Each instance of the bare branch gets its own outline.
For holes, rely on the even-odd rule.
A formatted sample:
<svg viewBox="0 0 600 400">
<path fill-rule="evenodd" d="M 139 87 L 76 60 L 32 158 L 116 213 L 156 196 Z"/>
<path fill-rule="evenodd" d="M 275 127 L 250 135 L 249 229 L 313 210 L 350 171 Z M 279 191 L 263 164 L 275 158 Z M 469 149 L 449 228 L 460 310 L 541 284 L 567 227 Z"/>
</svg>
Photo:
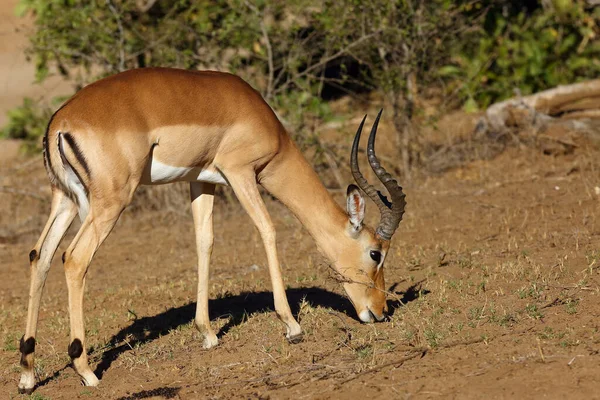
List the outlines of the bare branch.
<svg viewBox="0 0 600 400">
<path fill-rule="evenodd" d="M 150 10 L 154 5 L 157 1 L 158 0 L 146 0 L 145 4 L 143 0 L 136 0 L 136 7 L 137 5 L 139 11 L 143 13 L 144 13 Z"/>
<path fill-rule="evenodd" d="M 106 3 L 116 20 L 119 34 L 118 44 L 119 46 L 119 62 L 118 71 L 121 72 L 125 70 L 125 62 L 124 35 L 124 31 L 121 19 L 121 16 L 110 0 L 106 0 Z"/>
<path fill-rule="evenodd" d="M 276 93 L 284 91 L 289 85 L 292 81 L 304 76 L 310 73 L 315 70 L 324 66 L 328 63 L 348 53 L 350 49 L 354 48 L 363 42 L 370 39 L 375 36 L 380 34 L 383 30 L 377 30 L 377 31 L 367 35 L 361 37 L 343 48 L 337 52 L 327 57 L 322 58 L 319 62 L 312 65 L 293 77 L 289 79 L 278 88 L 277 87 Z"/>
<path fill-rule="evenodd" d="M 246 5 L 257 15 L 260 20 L 260 26 L 263 38 L 267 51 L 268 75 L 268 80 L 266 92 L 265 97 L 268 101 L 272 98 L 273 88 L 274 76 L 275 70 L 274 72 L 273 52 L 271 42 L 268 32 L 267 28 L 264 21 L 265 17 L 264 15 L 265 11 L 261 13 L 257 7 L 249 2 L 250 1 L 245 1 Z"/>
</svg>

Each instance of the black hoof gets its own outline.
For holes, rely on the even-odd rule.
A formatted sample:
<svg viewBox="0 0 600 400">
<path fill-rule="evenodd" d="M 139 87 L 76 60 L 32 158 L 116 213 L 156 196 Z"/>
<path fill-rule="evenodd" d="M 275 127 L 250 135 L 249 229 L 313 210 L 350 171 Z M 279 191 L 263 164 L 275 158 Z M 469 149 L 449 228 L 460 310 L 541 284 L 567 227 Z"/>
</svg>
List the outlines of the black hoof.
<svg viewBox="0 0 600 400">
<path fill-rule="evenodd" d="M 288 342 L 291 344 L 297 344 L 303 341 L 303 333 L 299 333 L 301 334 L 294 335 L 290 337 L 287 338 Z"/>
<path fill-rule="evenodd" d="M 18 393 L 20 394 L 24 394 L 31 395 L 33 393 L 34 389 L 34 388 L 27 389 L 23 388 L 18 388 Z"/>
</svg>

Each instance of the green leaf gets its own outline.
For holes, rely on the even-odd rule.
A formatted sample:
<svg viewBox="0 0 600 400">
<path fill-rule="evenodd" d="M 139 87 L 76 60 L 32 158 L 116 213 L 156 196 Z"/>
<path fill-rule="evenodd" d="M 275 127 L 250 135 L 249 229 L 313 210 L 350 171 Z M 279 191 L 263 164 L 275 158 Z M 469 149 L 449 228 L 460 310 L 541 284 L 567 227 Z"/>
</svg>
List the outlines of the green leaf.
<svg viewBox="0 0 600 400">
<path fill-rule="evenodd" d="M 472 113 L 480 111 L 477 102 L 471 97 L 469 97 L 465 102 L 463 105 L 463 110 L 468 113 Z"/>
<path fill-rule="evenodd" d="M 462 71 L 459 67 L 452 65 L 447 65 L 438 69 L 438 75 L 444 77 L 451 77 L 460 75 Z"/>
</svg>

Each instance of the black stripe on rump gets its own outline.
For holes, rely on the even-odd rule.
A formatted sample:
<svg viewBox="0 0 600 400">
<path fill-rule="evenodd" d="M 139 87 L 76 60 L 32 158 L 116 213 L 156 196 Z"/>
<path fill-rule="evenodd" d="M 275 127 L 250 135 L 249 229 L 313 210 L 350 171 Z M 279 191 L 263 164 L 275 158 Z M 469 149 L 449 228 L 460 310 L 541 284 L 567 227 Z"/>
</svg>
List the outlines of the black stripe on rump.
<svg viewBox="0 0 600 400">
<path fill-rule="evenodd" d="M 46 131 L 43 138 L 43 155 L 44 165 L 47 171 L 51 171 L 52 164 L 51 163 L 49 151 L 48 136 L 48 130 L 46 130 Z"/>
<path fill-rule="evenodd" d="M 86 173 L 89 178 L 90 176 L 90 170 L 86 160 L 81 150 L 70 133 L 64 133 L 63 136 L 72 150 L 78 162 L 82 166 Z M 81 181 L 81 177 L 80 178 Z"/>
</svg>

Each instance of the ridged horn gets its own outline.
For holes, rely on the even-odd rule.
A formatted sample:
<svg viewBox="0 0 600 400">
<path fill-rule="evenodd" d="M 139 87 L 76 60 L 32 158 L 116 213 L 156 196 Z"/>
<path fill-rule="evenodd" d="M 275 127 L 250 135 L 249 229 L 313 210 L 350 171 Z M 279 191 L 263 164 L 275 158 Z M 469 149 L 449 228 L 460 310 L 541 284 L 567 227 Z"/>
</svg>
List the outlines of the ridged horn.
<svg viewBox="0 0 600 400">
<path fill-rule="evenodd" d="M 364 177 L 360 171 L 358 164 L 358 148 L 363 127 L 367 116 L 364 117 L 359 126 L 354 139 L 351 154 L 351 172 L 357 184 L 377 206 L 380 212 L 381 216 L 380 222 L 376 230 L 376 234 L 385 240 L 390 240 L 401 221 L 403 216 L 406 203 L 404 194 L 402 188 L 397 182 L 381 165 L 376 155 L 374 147 L 377 129 L 378 125 L 383 109 L 378 114 L 370 132 L 367 148 L 367 155 L 369 163 L 374 172 L 378 178 L 386 188 L 392 199 L 391 204 L 387 199 L 387 197 L 373 187 Z"/>
</svg>

